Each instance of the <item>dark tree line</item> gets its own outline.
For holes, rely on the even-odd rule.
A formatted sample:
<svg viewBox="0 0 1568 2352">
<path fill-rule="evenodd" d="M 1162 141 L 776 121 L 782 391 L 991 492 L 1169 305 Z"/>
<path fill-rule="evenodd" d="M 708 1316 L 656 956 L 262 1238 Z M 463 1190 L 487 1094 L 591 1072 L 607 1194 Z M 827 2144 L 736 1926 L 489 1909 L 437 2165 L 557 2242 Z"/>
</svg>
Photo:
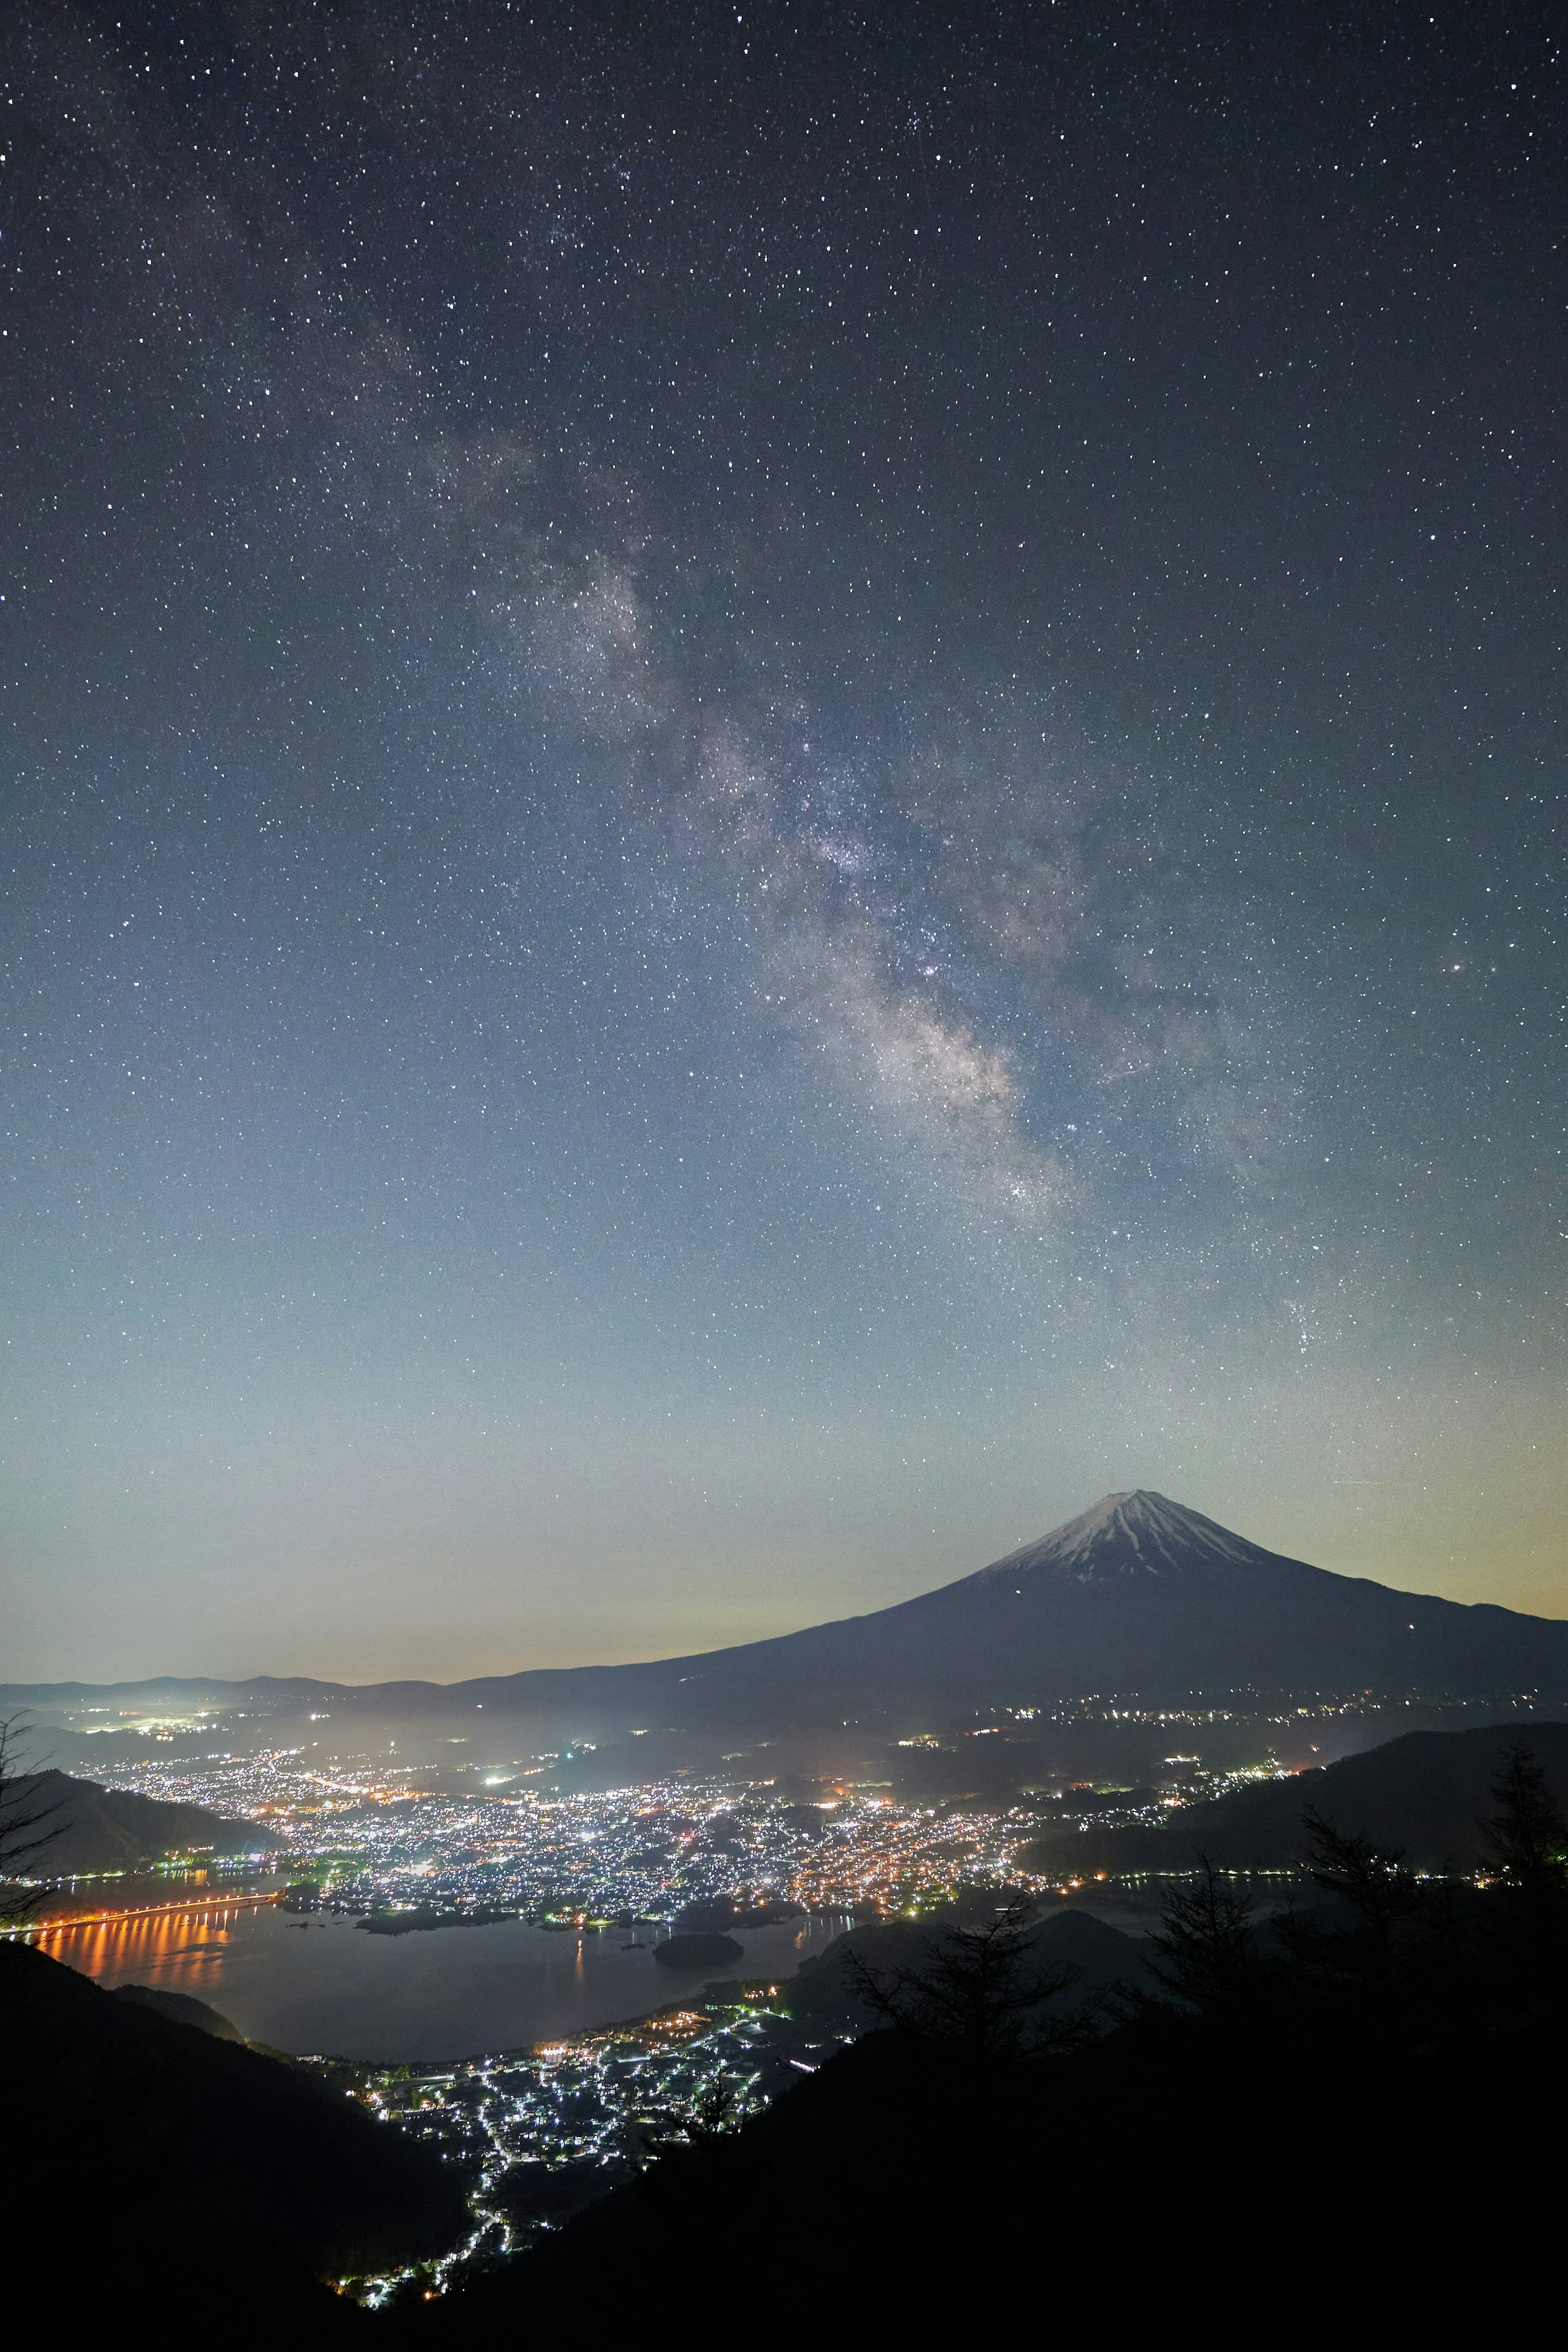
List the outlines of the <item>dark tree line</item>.
<svg viewBox="0 0 1568 2352">
<path fill-rule="evenodd" d="M 1437 2046 L 1457 2035 L 1560 2029 L 1562 1987 L 1568 1966 L 1568 1825 L 1531 1749 L 1521 1742 L 1510 1749 L 1491 1787 L 1497 1812 L 1481 1825 L 1481 1868 L 1469 1883 L 1416 1872 L 1405 1851 L 1341 1829 L 1312 1808 L 1303 1816 L 1312 1844 L 1306 1874 L 1318 1898 L 1259 1918 L 1249 1883 L 1202 1856 L 1197 1880 L 1169 1899 L 1155 1946 L 1158 1999 L 1215 2022 L 1312 2017 L 1401 2043 Z"/>
<path fill-rule="evenodd" d="M 17 1745 L 24 1726 L 16 1717 L 0 1718 L 0 1921 L 16 1922 L 26 1917 L 37 1906 L 44 1891 L 30 1883 L 32 1870 L 39 1857 L 68 1826 L 60 1817 L 58 1805 L 37 1797 L 37 1775 L 18 1770 Z"/>
<path fill-rule="evenodd" d="M 1108 2025 L 1163 2015 L 1266 2032 L 1297 2023 L 1375 2037 L 1388 2045 L 1437 2047 L 1459 2036 L 1561 2030 L 1563 1988 L 1568 1978 L 1568 1823 L 1527 1745 L 1510 1748 L 1492 1786 L 1497 1812 L 1481 1825 L 1481 1867 L 1471 1883 L 1416 1873 L 1405 1851 L 1341 1829 L 1312 1808 L 1303 1817 L 1312 1845 L 1306 1874 L 1314 1895 L 1260 1916 L 1250 1878 L 1200 1854 L 1197 1873 L 1168 1895 L 1141 1982 L 1073 2008 L 1061 2004 L 1078 1971 L 1036 1965 L 1028 1897 L 1014 1898 L 981 1925 L 958 1925 L 923 1943 L 917 1963 L 879 1969 L 851 1948 L 844 1967 L 858 2000 L 884 2025 L 986 2063 L 1071 2049 Z"/>
<path fill-rule="evenodd" d="M 949 1927 L 938 1942 L 923 1939 L 919 1965 L 876 1969 L 851 1946 L 844 1955 L 844 1969 L 857 1998 L 883 2023 L 916 2036 L 956 2045 L 976 2062 L 988 2063 L 1060 2047 L 1075 2037 L 1082 2020 L 1042 2016 L 1044 2008 L 1075 1981 L 1078 1972 L 1069 1965 L 1031 1965 L 1036 1939 L 1028 1927 L 1030 1901 L 1021 1895 L 1002 1906 L 989 1920 Z"/>
</svg>

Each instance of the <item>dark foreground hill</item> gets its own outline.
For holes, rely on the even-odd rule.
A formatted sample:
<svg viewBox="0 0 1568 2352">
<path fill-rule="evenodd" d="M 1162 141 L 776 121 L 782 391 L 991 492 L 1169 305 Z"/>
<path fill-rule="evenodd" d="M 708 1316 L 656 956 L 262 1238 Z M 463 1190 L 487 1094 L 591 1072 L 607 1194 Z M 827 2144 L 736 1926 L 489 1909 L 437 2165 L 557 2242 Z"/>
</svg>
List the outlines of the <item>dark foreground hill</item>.
<svg viewBox="0 0 1568 2352">
<path fill-rule="evenodd" d="M 279 1850 L 279 1838 L 254 1822 L 225 1818 L 197 1805 L 152 1799 L 133 1792 L 111 1790 L 55 1770 L 19 1777 L 7 1791 L 7 1803 L 17 1811 L 38 1817 L 37 1833 L 49 1832 L 49 1842 L 32 1860 L 37 1874 L 53 1877 L 124 1870 L 178 1853 L 197 1852 L 221 1856 L 267 1853 Z"/>
<path fill-rule="evenodd" d="M 780 1990 L 777 2004 L 799 2023 L 828 2033 L 863 2032 L 877 2021 L 857 1992 L 844 1962 L 852 1950 L 880 1974 L 923 1968 L 945 1931 L 942 1920 L 922 1920 L 893 1919 L 861 1925 L 834 1938 L 821 1953 L 808 1958 Z M 1046 2023 L 1121 1987 L 1147 1989 L 1146 1938 L 1131 1936 L 1081 1910 L 1068 1907 L 1046 1916 L 1035 1928 L 1031 1964 L 1042 1969 L 1071 1971 L 1071 1980 L 1043 2006 L 1039 2021 Z M 977 1914 L 992 1906 L 988 1895 L 968 1906 Z"/>
<path fill-rule="evenodd" d="M 695 2338 L 722 2330 L 742 2343 L 794 2341 L 821 2320 L 866 2341 L 1025 2340 L 1045 2331 L 1121 2343 L 1228 2336 L 1260 2324 L 1278 2340 L 1401 2341 L 1442 2314 L 1443 2333 L 1502 2294 L 1556 2237 L 1557 2170 L 1523 2156 L 1568 2084 L 1561 2045 L 1531 2043 L 1530 2076 L 1511 2066 L 1498 2076 L 1484 2036 L 1420 2053 L 1364 2032 L 1160 2016 L 1126 2026 L 1072 2055 L 976 2068 L 948 2049 L 877 2032 L 833 2058 L 743 2130 L 672 2154 L 502 2273 L 411 2316 L 405 2340 L 434 2347 L 548 2342 L 591 2323 L 604 2341 L 675 2324 Z"/>
<path fill-rule="evenodd" d="M 1416 1732 L 1323 1768 L 1250 1784 L 1216 1800 L 1173 1810 L 1166 1825 L 1088 1831 L 1052 1828 L 1019 1857 L 1024 1866 L 1042 1871 L 1187 1871 L 1200 1853 L 1225 1868 L 1284 1868 L 1306 1860 L 1312 1842 L 1302 1817 L 1311 1807 L 1348 1835 L 1364 1834 L 1384 1847 L 1403 1848 L 1414 1867 L 1466 1874 L 1475 1869 L 1482 1848 L 1481 1824 L 1498 1811 L 1491 1789 L 1510 1748 L 1520 1740 L 1531 1749 L 1554 1786 L 1568 1788 L 1568 1723 L 1534 1722 L 1479 1727 L 1463 1732 Z"/>
<path fill-rule="evenodd" d="M 17 2288 L 47 2289 L 57 2321 L 124 2318 L 177 2279 L 183 2305 L 194 2316 L 207 2294 L 214 2324 L 241 2297 L 244 2317 L 310 2315 L 323 2327 L 360 2316 L 313 2284 L 329 2276 L 384 2268 L 444 2251 L 462 2235 L 466 2214 L 455 2182 L 433 2157 L 303 2070 L 160 2012 L 162 2006 L 113 1996 L 27 1946 L 0 1941 L 0 2068 L 14 2130 L 7 2227 Z M 58 2268 L 37 2269 L 44 2248 L 59 2249 Z"/>
<path fill-rule="evenodd" d="M 160 2015 L 224 2041 L 242 2043 L 246 2038 L 231 2020 L 210 2005 L 193 1996 L 158 1987 L 127 1984 L 113 1988 L 113 1999 L 148 2009 Z"/>
<path fill-rule="evenodd" d="M 722 1729 L 740 1736 L 862 1721 L 909 1732 L 973 1717 L 974 1712 L 1113 1694 L 1167 1704 L 1203 1695 L 1277 1692 L 1419 1694 L 1429 1699 L 1535 1694 L 1545 1707 L 1568 1704 L 1568 1623 L 1406 1592 L 1279 1556 L 1155 1492 L 1109 1495 L 1080 1517 L 972 1575 L 894 1606 L 762 1642 L 643 1664 L 528 1672 L 444 1686 L 413 1682 L 369 1686 L 273 1682 L 198 1686 L 212 1703 L 330 1712 L 334 1738 L 415 1719 L 492 1733 L 518 1720 L 559 1741 L 611 1738 L 633 1728 Z M 79 1685 L 0 1693 L 5 1705 L 67 1709 L 94 1696 Z M 176 1691 L 174 1685 L 106 1688 L 103 1700 Z"/>
</svg>

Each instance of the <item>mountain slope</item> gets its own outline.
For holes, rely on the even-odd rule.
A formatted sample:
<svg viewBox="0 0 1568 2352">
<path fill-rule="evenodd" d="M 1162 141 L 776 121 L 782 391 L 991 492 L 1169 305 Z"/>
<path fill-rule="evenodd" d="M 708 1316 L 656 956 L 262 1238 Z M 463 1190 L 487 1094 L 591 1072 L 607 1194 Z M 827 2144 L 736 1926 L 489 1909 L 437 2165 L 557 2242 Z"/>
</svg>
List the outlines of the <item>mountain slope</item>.
<svg viewBox="0 0 1568 2352">
<path fill-rule="evenodd" d="M 530 1674 L 455 1685 L 450 1697 L 488 1706 L 600 1719 L 704 1723 L 827 1722 L 869 1712 L 925 1706 L 948 1711 L 1116 1694 L 1163 1703 L 1242 1690 L 1411 1691 L 1459 1696 L 1531 1689 L 1568 1700 L 1568 1623 L 1404 1592 L 1277 1556 L 1162 1496 L 1141 1492 L 1109 1496 L 1076 1520 L 969 1577 L 894 1607 L 761 1643 L 651 1665 Z"/>
<path fill-rule="evenodd" d="M 904 1969 L 916 1973 L 929 1967 L 933 1948 L 943 1941 L 944 1921 L 927 1916 L 924 1919 L 891 1918 L 862 1922 L 835 1937 L 822 1952 L 808 1958 L 781 1989 L 778 2004 L 798 2022 L 832 2033 L 867 2031 L 879 2021 L 856 1990 L 844 1961 L 851 1951 L 886 1979 Z M 1030 1970 L 1042 1975 L 1064 1966 L 1073 1971 L 1072 1979 L 1036 2014 L 1058 2022 L 1080 2010 L 1092 1996 L 1145 1980 L 1145 1943 L 1081 1910 L 1065 1908 L 1049 1913 L 1031 1928 Z"/>
<path fill-rule="evenodd" d="M 243 2042 L 246 2038 L 229 2018 L 197 1998 L 163 1988 L 128 1983 L 113 1988 L 113 1999 L 150 2010 L 161 2016 L 200 2031 L 224 2042 Z"/>
<path fill-rule="evenodd" d="M 1187 1870 L 1200 1852 L 1226 1868 L 1281 1868 L 1306 1859 L 1312 1843 L 1302 1818 L 1309 1806 L 1346 1833 L 1368 1835 L 1380 1845 L 1405 1848 L 1415 1867 L 1469 1872 L 1481 1856 L 1483 1822 L 1499 1810 L 1490 1787 L 1511 1746 L 1521 1741 L 1542 1765 L 1558 1800 L 1568 1802 L 1568 1722 L 1535 1721 L 1481 1726 L 1460 1732 L 1415 1732 L 1322 1768 L 1247 1786 L 1210 1801 L 1175 1809 L 1165 1827 L 1049 1831 L 1019 1857 L 1030 1869 L 1082 1871 Z"/>
<path fill-rule="evenodd" d="M 980 2067 L 948 2045 L 873 2032 L 824 2062 L 760 2116 L 679 2148 L 493 2273 L 410 2314 L 408 2342 L 489 2348 L 580 2335 L 585 2311 L 607 2340 L 647 2335 L 650 2313 L 690 2310 L 697 2280 L 706 2310 L 741 2315 L 734 2333 L 764 2341 L 821 2312 L 853 2341 L 929 2342 L 966 2332 L 1027 2336 L 1046 2324 L 1067 2340 L 1167 2341 L 1218 2273 L 1226 2308 L 1287 2315 L 1309 2300 L 1355 2306 L 1348 2335 L 1364 2341 L 1484 2337 L 1502 2267 L 1510 2284 L 1560 2227 L 1557 2166 L 1513 2155 L 1534 2145 L 1567 2075 L 1560 2040 L 1521 2049 L 1455 2021 L 1441 2053 L 1312 2019 L 1243 2032 L 1158 2015 L 1127 2024 L 1066 2055 Z M 1521 2179 L 1507 2218 L 1526 2254 L 1494 2256 L 1484 2200 L 1491 2177 L 1511 2158 Z M 1315 2307 L 1303 2309 L 1302 2336 L 1323 2331 Z"/>
<path fill-rule="evenodd" d="M 336 1725 L 505 1714 L 570 1739 L 602 1738 L 636 1725 L 762 1731 L 892 1717 L 915 1729 L 925 1716 L 954 1721 L 977 1708 L 1053 1704 L 1091 1694 L 1167 1704 L 1245 1691 L 1375 1692 L 1474 1698 L 1531 1691 L 1548 1705 L 1568 1704 L 1568 1623 L 1405 1592 L 1274 1554 L 1169 1498 L 1146 1490 L 1112 1495 L 1051 1534 L 952 1584 L 880 1611 L 716 1652 L 631 1665 L 542 1670 L 442 1685 L 406 1682 L 358 1688 L 294 1682 L 200 1686 L 205 1695 L 263 1700 L 273 1709 L 329 1704 Z M 92 1696 L 78 1685 L 0 1695 L 8 1706 L 58 1704 Z"/>
<path fill-rule="evenodd" d="M 59 1831 L 32 1861 L 37 1874 L 51 1877 L 124 1869 L 178 1852 L 200 1850 L 228 1856 L 276 1851 L 283 1842 L 256 1822 L 223 1817 L 197 1805 L 155 1800 L 53 1771 L 19 1778 L 15 1786 L 15 1801 L 29 1814 L 40 1814 L 39 1831 Z"/>
<path fill-rule="evenodd" d="M 0 1942 L 0 2063 L 16 2115 L 26 2118 L 24 2185 L 78 2218 L 78 2260 L 95 2256 L 99 2233 L 109 2224 L 173 2269 L 216 2238 L 239 2247 L 230 2275 L 238 2280 L 276 2257 L 317 2277 L 383 2268 L 443 2251 L 462 2237 L 467 2218 L 457 2184 L 430 2154 L 306 2071 L 97 1988 L 76 1971 L 20 1943 Z M 59 2293 L 68 2297 L 77 2284 L 74 2268 L 59 2273 Z M 133 2273 L 124 2273 L 121 2292 L 139 2292 Z"/>
</svg>

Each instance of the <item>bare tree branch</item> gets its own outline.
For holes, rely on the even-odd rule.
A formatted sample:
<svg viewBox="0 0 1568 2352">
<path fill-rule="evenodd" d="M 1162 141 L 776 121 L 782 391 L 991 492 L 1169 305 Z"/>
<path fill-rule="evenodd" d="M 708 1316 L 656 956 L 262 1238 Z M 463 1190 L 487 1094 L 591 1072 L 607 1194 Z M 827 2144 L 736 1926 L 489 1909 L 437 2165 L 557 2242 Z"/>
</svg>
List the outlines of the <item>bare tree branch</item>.
<svg viewBox="0 0 1568 2352">
<path fill-rule="evenodd" d="M 954 1926 L 938 1944 L 923 1939 L 924 1966 L 877 1969 L 850 1945 L 843 1956 L 844 1969 L 858 1997 L 883 2022 L 906 2032 L 961 2046 L 979 2062 L 1060 2046 L 1088 2030 L 1083 2011 L 1070 2020 L 1027 2020 L 1079 1979 L 1079 1969 L 1062 1965 L 1026 1969 L 1038 1937 L 1028 1931 L 1029 1899 L 1018 1896 L 982 1925 Z"/>
<path fill-rule="evenodd" d="M 1166 1902 L 1160 1931 L 1151 1939 L 1159 1957 L 1147 1964 L 1156 1979 L 1181 2002 L 1208 2016 L 1222 2016 L 1242 2006 L 1255 1986 L 1261 1963 L 1252 1921 L 1250 1895 L 1202 1853 L 1196 1884 L 1171 1894 Z"/>
<path fill-rule="evenodd" d="M 16 1745 L 26 1726 L 22 1717 L 0 1718 L 0 1910 L 10 1918 L 22 1918 L 37 1907 L 44 1890 L 27 1884 L 34 1860 L 68 1830 L 69 1822 L 61 1818 L 60 1801 L 46 1801 L 38 1795 L 41 1775 L 17 1771 Z"/>
</svg>

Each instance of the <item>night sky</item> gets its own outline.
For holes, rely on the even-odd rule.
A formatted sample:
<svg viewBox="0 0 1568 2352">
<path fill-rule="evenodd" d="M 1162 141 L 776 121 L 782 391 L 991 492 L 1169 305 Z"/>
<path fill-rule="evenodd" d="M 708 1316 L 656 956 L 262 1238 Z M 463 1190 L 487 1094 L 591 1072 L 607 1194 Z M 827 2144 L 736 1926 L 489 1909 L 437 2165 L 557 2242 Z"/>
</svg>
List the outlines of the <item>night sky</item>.
<svg viewBox="0 0 1568 2352">
<path fill-rule="evenodd" d="M 5 12 L 0 703 L 6 1247 L 0 1261 L 7 1675 L 462 1673 L 706 1647 L 883 1603 L 966 1572 L 1116 1487 L 1153 1485 L 1279 1549 L 1397 1583 L 1566 1614 L 1563 398 L 1568 366 L 1563 20 L 1552 7 L 891 5 L 117 5 Z"/>
</svg>

